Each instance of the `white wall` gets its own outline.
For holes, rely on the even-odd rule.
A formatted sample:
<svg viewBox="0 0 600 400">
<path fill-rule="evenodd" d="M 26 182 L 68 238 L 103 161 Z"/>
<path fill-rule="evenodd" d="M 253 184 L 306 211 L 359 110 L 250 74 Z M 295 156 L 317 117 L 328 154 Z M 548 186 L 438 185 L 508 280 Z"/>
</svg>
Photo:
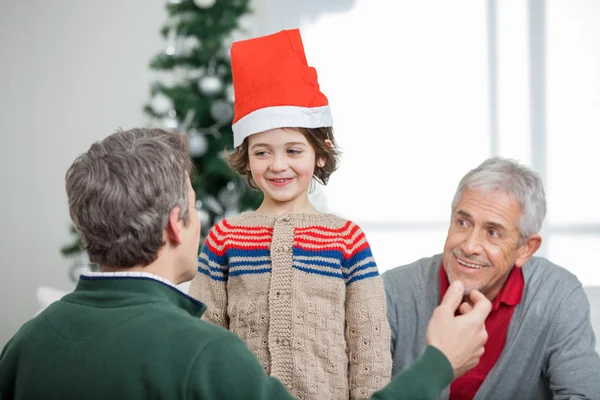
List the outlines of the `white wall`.
<svg viewBox="0 0 600 400">
<path fill-rule="evenodd" d="M 124 129 L 148 123 L 141 108 L 148 99 L 149 85 L 153 76 L 148 67 L 149 60 L 164 45 L 158 30 L 167 19 L 163 0 L 116 0 L 94 1 L 60 0 L 0 1 L 0 171 L 1 175 L 0 218 L 1 231 L 0 246 L 0 347 L 14 334 L 18 327 L 37 311 L 35 289 L 42 284 L 69 291 L 73 286 L 67 276 L 69 261 L 63 258 L 58 249 L 70 241 L 68 208 L 64 186 L 64 174 L 76 156 L 88 149 L 91 143 L 104 137 L 120 127 Z"/>
</svg>

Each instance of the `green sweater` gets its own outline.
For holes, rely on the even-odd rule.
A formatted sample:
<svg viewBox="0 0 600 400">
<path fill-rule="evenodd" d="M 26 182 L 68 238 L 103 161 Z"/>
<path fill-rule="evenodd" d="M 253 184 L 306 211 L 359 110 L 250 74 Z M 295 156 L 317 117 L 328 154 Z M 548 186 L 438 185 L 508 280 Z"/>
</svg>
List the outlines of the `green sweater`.
<svg viewBox="0 0 600 400">
<path fill-rule="evenodd" d="M 278 380 L 265 375 L 260 363 L 242 341 L 234 334 L 200 319 L 205 306 L 172 287 L 153 279 L 89 277 L 82 276 L 74 292 L 62 298 L 23 326 L 5 347 L 0 356 L 0 400 L 17 399 L 112 399 L 288 399 L 292 397 Z M 450 365 L 441 352 L 430 346 L 419 361 L 399 375 L 385 388 L 375 394 L 373 399 L 436 399 L 443 388 L 449 384 L 453 377 Z"/>
</svg>

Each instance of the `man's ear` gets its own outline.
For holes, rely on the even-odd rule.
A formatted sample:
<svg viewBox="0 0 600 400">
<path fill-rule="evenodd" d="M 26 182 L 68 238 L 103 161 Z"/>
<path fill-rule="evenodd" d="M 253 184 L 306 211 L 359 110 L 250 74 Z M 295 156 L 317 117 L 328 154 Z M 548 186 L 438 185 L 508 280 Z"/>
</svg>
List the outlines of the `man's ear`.
<svg viewBox="0 0 600 400">
<path fill-rule="evenodd" d="M 182 244 L 181 230 L 182 226 L 180 218 L 181 211 L 179 207 L 175 207 L 170 212 L 166 229 L 166 232 L 169 239 L 177 244 Z"/>
<path fill-rule="evenodd" d="M 535 234 L 528 237 L 522 245 L 517 249 L 518 255 L 514 265 L 520 269 L 533 255 L 537 251 L 541 245 L 542 239 L 540 235 Z"/>
</svg>

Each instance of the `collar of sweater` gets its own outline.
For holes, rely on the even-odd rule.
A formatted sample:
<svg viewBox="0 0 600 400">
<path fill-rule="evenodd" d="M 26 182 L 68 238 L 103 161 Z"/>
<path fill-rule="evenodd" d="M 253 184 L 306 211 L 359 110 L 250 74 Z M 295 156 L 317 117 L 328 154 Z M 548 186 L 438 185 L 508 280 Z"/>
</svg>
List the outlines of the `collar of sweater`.
<svg viewBox="0 0 600 400">
<path fill-rule="evenodd" d="M 329 223 L 339 220 L 336 216 L 326 213 L 294 213 L 296 212 L 285 213 L 281 215 L 252 211 L 246 211 L 233 218 L 237 221 L 247 223 L 254 223 L 267 226 L 272 226 L 278 222 L 283 222 L 317 224 Z"/>
<path fill-rule="evenodd" d="M 70 301 L 95 307 L 107 308 L 141 304 L 151 302 L 167 303 L 184 310 L 194 316 L 200 317 L 206 309 L 205 305 L 182 292 L 167 281 L 159 280 L 152 276 L 146 275 L 92 273 L 92 274 L 82 274 L 74 292 L 64 297 L 63 300 Z"/>
</svg>

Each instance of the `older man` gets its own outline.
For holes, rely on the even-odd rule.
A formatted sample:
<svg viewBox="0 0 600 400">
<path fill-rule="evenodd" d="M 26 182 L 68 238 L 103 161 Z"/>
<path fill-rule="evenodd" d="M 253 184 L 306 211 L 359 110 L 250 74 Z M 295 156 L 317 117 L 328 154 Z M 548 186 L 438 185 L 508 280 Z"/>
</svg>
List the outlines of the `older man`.
<svg viewBox="0 0 600 400">
<path fill-rule="evenodd" d="M 543 258 L 533 256 L 540 246 L 542 240 L 539 234 L 546 212 L 544 189 L 539 176 L 528 168 L 508 159 L 493 158 L 487 160 L 464 176 L 459 185 L 452 204 L 451 220 L 443 253 L 386 272 L 383 276 L 388 302 L 388 318 L 391 326 L 394 374 L 411 364 L 424 350 L 426 326 L 435 308 L 451 282 L 461 280 L 465 286 L 465 294 L 478 289 L 492 302 L 492 310 L 485 322 L 489 337 L 484 354 L 476 367 L 450 385 L 442 394 L 441 398 L 458 399 L 600 399 L 600 359 L 594 350 L 595 340 L 590 321 L 589 304 L 581 284 L 573 274 Z"/>
<path fill-rule="evenodd" d="M 185 136 L 156 129 L 133 129 L 118 132 L 95 144 L 74 162 L 67 173 L 66 182 L 70 213 L 92 261 L 101 265 L 102 271 L 83 275 L 74 291 L 52 305 L 22 327 L 0 353 L 0 400 L 21 399 L 292 399 L 280 381 L 266 375 L 257 359 L 237 335 L 199 319 L 206 307 L 178 290 L 174 285 L 191 280 L 196 274 L 200 224 L 194 208 L 195 196 L 189 179 L 192 168 Z M 474 291 L 470 298 L 477 304 L 467 315 L 454 316 L 462 300 L 463 283 L 455 282 L 432 319 L 427 335 L 427 347 L 419 361 L 398 376 L 386 387 L 374 394 L 373 399 L 434 399 L 449 382 L 478 363 L 487 337 L 483 324 L 492 304 L 480 293 Z"/>
</svg>

